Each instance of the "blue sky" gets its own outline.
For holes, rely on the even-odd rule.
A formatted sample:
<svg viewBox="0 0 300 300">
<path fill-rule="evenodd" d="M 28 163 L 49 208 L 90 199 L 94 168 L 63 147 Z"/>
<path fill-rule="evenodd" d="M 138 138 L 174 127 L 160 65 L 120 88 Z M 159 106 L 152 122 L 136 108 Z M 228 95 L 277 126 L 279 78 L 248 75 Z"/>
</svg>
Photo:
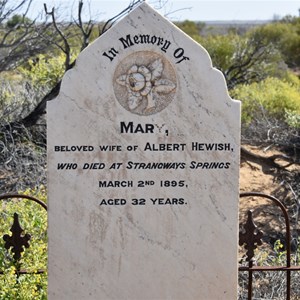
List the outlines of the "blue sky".
<svg viewBox="0 0 300 300">
<path fill-rule="evenodd" d="M 270 20 L 275 17 L 281 17 L 288 15 L 299 16 L 300 1 L 296 0 L 289 1 L 279 0 L 251 0 L 238 0 L 234 1 L 222 0 L 195 0 L 191 1 L 173 0 L 165 0 L 161 1 L 155 0 L 146 1 L 155 8 L 159 8 L 159 2 L 165 2 L 164 7 L 159 10 L 161 14 L 165 15 L 173 21 L 178 21 L 188 19 L 198 21 L 221 20 Z M 90 7 L 92 18 L 100 21 L 108 19 L 115 15 L 125 8 L 131 2 L 128 0 L 84 0 L 86 11 L 86 18 L 89 14 L 87 7 Z M 43 3 L 47 4 L 49 8 L 56 7 L 60 7 L 62 11 L 70 12 L 71 8 L 76 9 L 78 1 L 74 0 L 33 0 L 33 4 L 31 12 L 32 15 L 43 10 Z M 67 14 L 62 18 L 68 18 Z"/>
</svg>

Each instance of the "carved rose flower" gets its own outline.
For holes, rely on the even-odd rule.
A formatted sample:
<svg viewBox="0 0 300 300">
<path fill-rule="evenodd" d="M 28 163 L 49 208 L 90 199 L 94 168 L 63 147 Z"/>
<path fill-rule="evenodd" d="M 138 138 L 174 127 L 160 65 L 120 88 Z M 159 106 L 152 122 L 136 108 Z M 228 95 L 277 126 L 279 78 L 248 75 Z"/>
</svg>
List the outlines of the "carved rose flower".
<svg viewBox="0 0 300 300">
<path fill-rule="evenodd" d="M 161 59 L 157 59 L 148 66 L 139 66 L 135 65 L 131 66 L 127 73 L 122 75 L 116 80 L 118 84 L 126 86 L 128 94 L 128 106 L 130 110 L 134 110 L 136 108 L 142 103 L 145 98 L 147 99 L 147 107 L 145 108 L 145 112 L 150 110 L 155 109 L 156 105 L 157 94 L 167 94 L 174 90 L 176 86 L 173 82 L 167 79 L 161 79 L 162 74 L 163 70 L 163 64 Z"/>
</svg>

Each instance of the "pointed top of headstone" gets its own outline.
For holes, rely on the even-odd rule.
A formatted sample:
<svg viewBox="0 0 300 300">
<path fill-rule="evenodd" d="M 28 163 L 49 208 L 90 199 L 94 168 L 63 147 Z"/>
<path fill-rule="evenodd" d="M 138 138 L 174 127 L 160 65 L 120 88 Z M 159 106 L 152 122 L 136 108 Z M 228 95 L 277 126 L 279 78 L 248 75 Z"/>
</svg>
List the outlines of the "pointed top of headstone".
<svg viewBox="0 0 300 300">
<path fill-rule="evenodd" d="M 175 65 L 180 74 L 196 74 L 200 73 L 205 74 L 202 79 L 198 78 L 197 86 L 209 82 L 210 87 L 205 87 L 204 89 L 209 88 L 218 95 L 223 94 L 225 97 L 217 97 L 221 102 L 221 98 L 227 103 L 231 102 L 227 89 L 224 77 L 220 71 L 213 68 L 211 60 L 206 50 L 199 44 L 193 40 L 169 21 L 161 15 L 146 2 L 142 2 L 128 14 L 82 52 L 79 56 L 76 63 L 76 71 L 72 70 L 69 73 L 77 72 L 77 68 L 82 68 L 84 72 L 89 67 L 94 68 L 101 63 L 103 71 L 99 79 L 106 75 L 105 70 L 113 68 L 117 65 L 120 65 L 119 70 L 125 63 L 133 65 L 133 63 L 127 61 L 138 59 L 136 53 L 140 51 L 139 56 L 142 52 L 144 58 L 148 54 L 154 56 L 173 69 Z M 156 61 L 147 61 L 148 67 Z M 69 76 L 65 76 L 63 83 L 62 92 L 64 88 L 64 83 Z M 120 85 L 115 79 L 114 86 Z M 89 78 L 84 76 L 88 83 L 90 82 Z M 191 57 L 196 57 L 192 60 L 191 61 Z M 215 84 L 211 85 L 212 80 Z M 132 107 L 135 105 L 133 100 Z M 100 61 L 99 55 L 102 56 Z M 87 55 L 90 58 L 86 59 Z"/>
</svg>

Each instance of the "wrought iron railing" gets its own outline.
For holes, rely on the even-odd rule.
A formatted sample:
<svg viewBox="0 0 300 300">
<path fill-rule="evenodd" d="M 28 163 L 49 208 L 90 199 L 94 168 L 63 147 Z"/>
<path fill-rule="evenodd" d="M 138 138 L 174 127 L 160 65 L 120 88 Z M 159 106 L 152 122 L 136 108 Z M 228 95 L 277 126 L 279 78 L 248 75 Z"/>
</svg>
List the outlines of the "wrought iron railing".
<svg viewBox="0 0 300 300">
<path fill-rule="evenodd" d="M 26 269 L 22 269 L 22 253 L 24 252 L 24 248 L 29 248 L 29 242 L 31 238 L 30 233 L 24 233 L 25 230 L 21 227 L 19 220 L 19 214 L 14 212 L 13 221 L 10 229 L 11 233 L 4 234 L 2 238 L 4 242 L 4 246 L 8 252 L 10 248 L 13 255 L 14 264 L 16 268 L 16 272 L 18 276 L 24 274 L 41 274 L 46 272 L 46 269 L 41 269 L 30 271 Z M 42 201 L 34 197 L 28 195 L 18 194 L 6 194 L 4 195 L 0 195 L 0 203 L 5 200 L 11 200 L 15 199 L 22 200 L 27 200 L 32 201 L 36 203 L 40 206 L 47 211 L 47 205 Z M 0 275 L 4 274 L 4 270 L 0 270 Z"/>
<path fill-rule="evenodd" d="M 258 197 L 270 200 L 272 204 L 277 206 L 281 211 L 283 215 L 285 224 L 285 248 L 286 254 L 285 265 L 260 266 L 254 265 L 254 253 L 255 249 L 263 244 L 263 234 L 254 222 L 252 210 L 247 210 L 247 218 L 245 224 L 242 225 L 242 231 L 240 231 L 239 240 L 239 245 L 244 247 L 246 251 L 246 256 L 247 266 L 239 266 L 239 271 L 246 272 L 248 273 L 248 282 L 247 286 L 248 294 L 248 300 L 253 300 L 253 276 L 255 272 L 263 272 L 268 271 L 275 272 L 282 271 L 286 272 L 286 299 L 291 300 L 291 275 L 293 271 L 300 271 L 300 266 L 291 266 L 291 229 L 289 216 L 287 210 L 280 200 L 272 196 L 265 194 L 254 192 L 246 192 L 239 195 L 242 201 L 247 198 L 252 197 Z"/>
</svg>

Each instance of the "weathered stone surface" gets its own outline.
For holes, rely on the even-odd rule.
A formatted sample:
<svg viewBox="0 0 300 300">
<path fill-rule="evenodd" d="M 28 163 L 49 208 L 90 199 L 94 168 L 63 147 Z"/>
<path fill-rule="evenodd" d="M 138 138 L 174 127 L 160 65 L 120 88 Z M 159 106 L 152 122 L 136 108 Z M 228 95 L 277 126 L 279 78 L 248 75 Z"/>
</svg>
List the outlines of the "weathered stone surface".
<svg viewBox="0 0 300 300">
<path fill-rule="evenodd" d="M 237 299 L 237 233 L 239 162 L 240 104 L 229 97 L 224 79 L 220 72 L 212 68 L 211 61 L 205 50 L 161 16 L 147 4 L 143 3 L 80 54 L 75 68 L 65 75 L 59 96 L 48 104 L 48 160 L 49 210 L 49 300 L 90 299 L 127 299 L 131 300 L 184 299 Z"/>
</svg>

